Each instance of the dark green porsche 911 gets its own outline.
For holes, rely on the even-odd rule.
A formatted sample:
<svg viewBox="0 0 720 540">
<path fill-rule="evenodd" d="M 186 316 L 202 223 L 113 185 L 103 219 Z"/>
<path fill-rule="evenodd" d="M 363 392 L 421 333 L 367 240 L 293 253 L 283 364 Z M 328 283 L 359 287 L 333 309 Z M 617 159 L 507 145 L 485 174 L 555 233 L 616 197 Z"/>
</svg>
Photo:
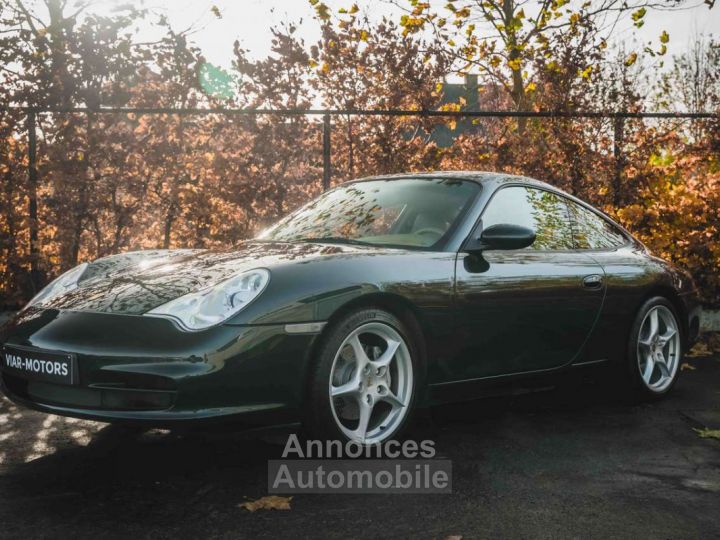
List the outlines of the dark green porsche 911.
<svg viewBox="0 0 720 540">
<path fill-rule="evenodd" d="M 432 173 L 371 178 L 343 184 L 289 215 L 257 237 L 223 253 L 201 250 L 163 250 L 125 253 L 82 264 L 53 281 L 0 331 L 2 391 L 14 401 L 49 413 L 111 421 L 130 421 L 161 425 L 234 418 L 256 423 L 300 420 L 313 434 L 369 444 L 396 437 L 418 407 L 472 396 L 491 383 L 559 373 L 582 366 L 608 363 L 626 386 L 647 398 L 665 395 L 676 381 L 683 352 L 698 334 L 699 314 L 691 277 L 650 254 L 643 245 L 605 215 L 577 199 L 542 182 L 512 175 L 472 173 Z"/>
</svg>

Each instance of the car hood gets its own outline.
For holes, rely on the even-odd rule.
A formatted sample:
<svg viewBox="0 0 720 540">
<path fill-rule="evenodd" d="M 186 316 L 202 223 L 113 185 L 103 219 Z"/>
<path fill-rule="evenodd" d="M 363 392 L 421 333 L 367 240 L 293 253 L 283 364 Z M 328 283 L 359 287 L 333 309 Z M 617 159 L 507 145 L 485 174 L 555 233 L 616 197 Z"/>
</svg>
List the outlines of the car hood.
<svg viewBox="0 0 720 540">
<path fill-rule="evenodd" d="M 281 264 L 306 262 L 313 259 L 351 252 L 363 251 L 374 248 L 356 248 L 352 246 L 303 243 L 283 243 L 248 241 L 239 245 L 235 251 L 225 253 L 206 250 L 159 250 L 132 252 L 99 259 L 88 265 L 76 288 L 43 304 L 42 308 L 122 314 L 142 314 L 180 296 L 206 288 L 221 282 L 240 272 L 256 268 L 270 268 Z"/>
</svg>

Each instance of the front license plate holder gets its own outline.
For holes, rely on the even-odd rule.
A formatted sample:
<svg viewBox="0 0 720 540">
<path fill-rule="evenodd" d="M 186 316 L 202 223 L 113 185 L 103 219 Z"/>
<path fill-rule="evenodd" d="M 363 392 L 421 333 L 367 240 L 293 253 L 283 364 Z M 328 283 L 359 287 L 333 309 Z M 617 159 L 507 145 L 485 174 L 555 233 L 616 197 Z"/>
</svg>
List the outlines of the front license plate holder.
<svg viewBox="0 0 720 540">
<path fill-rule="evenodd" d="M 78 385 L 77 360 L 75 355 L 71 353 L 52 351 L 38 348 L 10 345 L 4 345 L 0 353 L 0 368 L 4 372 L 31 381 L 40 381 L 65 385 Z"/>
</svg>

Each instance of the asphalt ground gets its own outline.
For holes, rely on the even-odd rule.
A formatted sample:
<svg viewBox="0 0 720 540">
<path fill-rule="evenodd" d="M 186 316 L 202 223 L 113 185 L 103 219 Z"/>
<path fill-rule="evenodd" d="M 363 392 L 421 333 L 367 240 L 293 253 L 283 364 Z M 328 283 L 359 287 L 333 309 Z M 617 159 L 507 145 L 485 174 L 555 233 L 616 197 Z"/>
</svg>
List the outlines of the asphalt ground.
<svg viewBox="0 0 720 540">
<path fill-rule="evenodd" d="M 439 457 L 453 460 L 453 493 L 441 495 L 295 495 L 288 510 L 247 510 L 240 504 L 267 496 L 267 461 L 279 457 L 289 432 L 287 428 L 251 433 L 226 430 L 184 432 L 144 431 L 47 415 L 19 408 L 0 396 L 0 536 L 4 538 L 209 538 L 484 538 L 716 538 L 720 536 L 720 440 L 700 437 L 696 428 L 720 428 L 720 356 L 690 357 L 673 394 L 659 403 L 635 404 L 620 395 L 610 381 L 595 377 L 573 379 L 558 389 L 518 396 L 487 399 L 434 409 L 422 415 L 410 436 L 435 441 Z"/>
</svg>

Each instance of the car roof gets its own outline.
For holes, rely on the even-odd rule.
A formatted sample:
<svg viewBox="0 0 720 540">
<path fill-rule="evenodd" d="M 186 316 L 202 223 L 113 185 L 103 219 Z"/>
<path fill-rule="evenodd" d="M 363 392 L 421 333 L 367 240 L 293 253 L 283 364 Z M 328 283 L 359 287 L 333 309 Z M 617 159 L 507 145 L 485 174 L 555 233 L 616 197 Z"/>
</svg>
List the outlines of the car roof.
<svg viewBox="0 0 720 540">
<path fill-rule="evenodd" d="M 542 187 L 562 192 L 563 191 L 547 183 L 528 177 L 499 172 L 479 171 L 426 171 L 428 172 L 405 173 L 371 176 L 348 181 L 347 184 L 352 183 L 377 180 L 395 180 L 421 178 L 464 180 L 475 182 L 482 185 L 492 183 L 496 184 L 515 183 L 520 183 Z"/>
</svg>

